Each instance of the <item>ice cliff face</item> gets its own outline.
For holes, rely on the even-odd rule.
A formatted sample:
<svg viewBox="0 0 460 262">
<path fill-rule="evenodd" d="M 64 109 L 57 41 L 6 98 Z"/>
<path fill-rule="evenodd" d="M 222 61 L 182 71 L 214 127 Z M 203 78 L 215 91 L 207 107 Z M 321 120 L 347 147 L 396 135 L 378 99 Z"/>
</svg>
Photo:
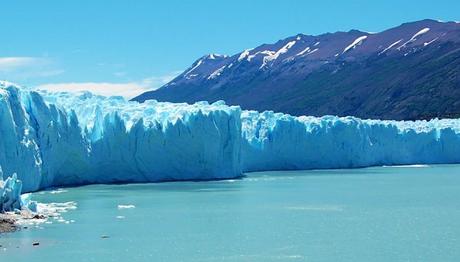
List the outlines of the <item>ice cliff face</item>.
<svg viewBox="0 0 460 262">
<path fill-rule="evenodd" d="M 21 181 L 18 181 L 16 175 L 12 175 L 14 176 L 10 178 L 10 177 L 3 181 L 3 179 L 0 179 L 0 213 L 7 211 L 12 211 L 15 209 L 21 209 L 21 196 L 22 185 Z M 0 174 L 2 174 L 1 167 L 0 168 Z"/>
<path fill-rule="evenodd" d="M 364 120 L 352 117 L 346 117 L 340 118 L 332 116 L 316 117 L 295 117 L 285 114 L 269 112 L 243 111 L 242 116 L 242 132 L 243 138 L 242 153 L 243 171 L 327 168 L 348 168 L 381 165 L 395 165 L 425 163 L 458 163 L 460 159 L 460 120 L 454 120 L 450 119 L 425 121 L 394 121 Z"/>
<path fill-rule="evenodd" d="M 3 176 L 1 166 L 0 168 L 0 213 L 13 211 L 20 210 L 24 208 L 28 209 L 35 212 L 36 210 L 36 202 L 30 201 L 30 194 L 26 194 L 21 197 L 22 187 L 22 182 L 17 179 L 17 175 L 15 174 L 3 181 L 2 176 Z"/>
<path fill-rule="evenodd" d="M 51 94 L 22 90 L 11 84 L 4 83 L 0 89 L 0 163 L 5 174 L 17 173 L 19 178 L 23 183 L 25 192 L 51 186 L 93 183 L 134 182 L 227 178 L 241 175 L 240 155 L 241 135 L 240 109 L 217 103 L 212 105 L 200 104 L 191 105 L 162 103 L 158 104 L 153 101 L 142 106 L 135 102 L 127 102 L 118 97 L 108 98 L 94 96 L 88 93 L 77 96 L 66 94 Z"/>
<path fill-rule="evenodd" d="M 231 178 L 240 176 L 243 171 L 324 168 L 341 168 L 380 165 L 424 163 L 449 163 L 460 162 L 460 120 L 439 120 L 412 122 L 365 120 L 350 117 L 340 118 L 329 116 L 320 118 L 310 117 L 294 117 L 284 114 L 269 112 L 241 111 L 240 107 L 226 106 L 222 101 L 211 104 L 202 102 L 191 105 L 148 101 L 144 103 L 129 102 L 119 97 L 102 97 L 86 93 L 80 94 L 35 92 L 4 82 L 0 84 L 0 164 L 5 174 L 17 173 L 23 184 L 24 193 L 52 186 L 97 183 L 134 182 Z"/>
</svg>

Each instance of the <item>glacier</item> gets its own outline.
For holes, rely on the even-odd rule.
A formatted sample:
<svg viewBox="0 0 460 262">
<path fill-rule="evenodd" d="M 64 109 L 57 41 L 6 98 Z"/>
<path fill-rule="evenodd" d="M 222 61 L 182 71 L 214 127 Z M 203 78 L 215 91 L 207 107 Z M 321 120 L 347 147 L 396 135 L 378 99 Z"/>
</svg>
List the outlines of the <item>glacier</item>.
<svg viewBox="0 0 460 262">
<path fill-rule="evenodd" d="M 285 114 L 268 111 L 261 113 L 254 111 L 244 111 L 241 116 L 243 141 L 242 150 L 243 171 L 291 170 L 302 169 L 348 168 L 390 165 L 428 164 L 437 164 L 458 163 L 460 159 L 460 119 L 434 119 L 430 121 L 398 121 L 364 120 L 353 117 L 339 117 L 333 116 L 315 117 L 307 116 L 295 117 Z"/>
<path fill-rule="evenodd" d="M 20 210 L 22 206 L 21 199 L 22 187 L 22 183 L 17 178 L 15 174 L 11 177 L 8 177 L 4 182 L 2 177 L 0 180 L 0 213 L 8 211 Z M 2 175 L 1 168 L 0 170 L 0 175 Z"/>
<path fill-rule="evenodd" d="M 14 173 L 11 177 L 7 177 L 5 181 L 3 181 L 3 173 L 0 165 L 0 213 L 6 212 L 19 211 L 25 209 L 36 212 L 37 208 L 37 204 L 35 201 L 31 201 L 30 194 L 25 194 L 21 195 L 22 191 L 22 182 L 16 178 L 18 176 Z"/>
<path fill-rule="evenodd" d="M 222 100 L 214 103 L 200 102 L 193 104 L 159 102 L 152 100 L 141 103 L 126 100 L 121 97 L 104 97 L 85 92 L 80 93 L 52 92 L 21 87 L 8 82 L 0 82 L 0 165 L 5 175 L 15 173 L 22 182 L 22 192 L 30 192 L 49 187 L 101 183 L 142 182 L 221 179 L 241 177 L 244 172 L 270 170 L 282 170 L 328 168 L 347 168 L 386 165 L 450 163 L 460 163 L 460 119 L 436 119 L 429 121 L 395 121 L 365 120 L 353 117 L 337 117 L 333 116 L 315 117 L 304 116 L 298 117 L 269 111 L 261 112 L 241 110 L 240 106 L 228 106 Z"/>
</svg>

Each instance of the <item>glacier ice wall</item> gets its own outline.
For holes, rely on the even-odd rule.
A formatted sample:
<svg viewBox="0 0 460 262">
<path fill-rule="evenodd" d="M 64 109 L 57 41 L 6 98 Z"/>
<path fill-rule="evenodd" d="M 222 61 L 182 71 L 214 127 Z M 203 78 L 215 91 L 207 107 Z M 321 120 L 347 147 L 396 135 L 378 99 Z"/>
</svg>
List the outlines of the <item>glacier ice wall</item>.
<svg viewBox="0 0 460 262">
<path fill-rule="evenodd" d="M 86 93 L 75 94 L 28 90 L 3 81 L 0 85 L 0 164 L 6 174 L 17 173 L 26 192 L 52 186 L 99 183 L 162 181 L 212 179 L 237 177 L 246 171 L 299 169 L 364 167 L 365 166 L 425 163 L 460 163 L 460 120 L 400 121 L 363 120 L 351 117 L 295 117 L 281 113 L 244 111 L 235 106 L 227 106 L 223 102 L 187 104 L 160 103 L 152 100 L 141 104 L 127 101 L 120 97 L 104 97 Z"/>
<path fill-rule="evenodd" d="M 454 119 L 449 119 L 425 121 L 394 121 L 364 120 L 353 117 L 337 117 L 333 116 L 315 117 L 295 117 L 281 113 L 245 111 L 241 114 L 243 143 L 242 148 L 242 163 L 244 171 L 279 170 L 325 168 L 346 168 L 389 165 L 452 163 L 460 163 L 460 120 Z"/>
<path fill-rule="evenodd" d="M 21 197 L 22 185 L 21 181 L 17 180 L 16 174 L 13 174 L 12 177 L 8 177 L 4 182 L 2 178 L 0 178 L 0 213 L 7 211 L 13 211 L 16 209 L 20 210 L 22 206 Z M 0 175 L 3 176 L 1 166 L 0 168 Z"/>
<path fill-rule="evenodd" d="M 51 186 L 96 183 L 132 182 L 211 179 L 236 177 L 241 174 L 240 156 L 241 136 L 240 108 L 224 106 L 221 102 L 210 105 L 203 103 L 192 105 L 149 102 L 145 104 L 134 102 L 128 102 L 118 97 L 106 98 L 86 93 L 76 96 L 64 93 L 39 93 L 22 89 L 12 84 L 4 83 L 0 90 L 0 163 L 5 174 L 17 173 L 19 178 L 23 183 L 25 192 L 32 191 Z"/>
<path fill-rule="evenodd" d="M 22 191 L 22 181 L 18 180 L 15 173 L 3 180 L 3 173 L 0 165 L 0 213 L 9 212 L 19 210 L 26 209 L 35 213 L 37 209 L 37 204 L 35 201 L 31 201 L 30 194 L 25 194 L 21 195 Z"/>
</svg>

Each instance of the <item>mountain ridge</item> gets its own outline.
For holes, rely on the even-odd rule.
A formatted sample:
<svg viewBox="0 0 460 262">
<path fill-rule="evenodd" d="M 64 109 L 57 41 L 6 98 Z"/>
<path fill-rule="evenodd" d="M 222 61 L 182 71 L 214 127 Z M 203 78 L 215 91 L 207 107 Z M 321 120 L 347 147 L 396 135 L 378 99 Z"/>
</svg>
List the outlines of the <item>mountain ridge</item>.
<svg viewBox="0 0 460 262">
<path fill-rule="evenodd" d="M 357 30 L 341 31 L 314 36 L 299 34 L 280 40 L 272 44 L 263 44 L 255 48 L 245 50 L 231 56 L 212 54 L 202 56 L 180 75 L 159 89 L 147 92 L 133 99 L 140 102 L 150 99 L 174 102 L 194 102 L 202 100 L 211 101 L 224 100 L 230 104 L 240 105 L 243 109 L 272 110 L 297 115 L 311 115 L 318 116 L 328 114 L 342 116 L 351 115 L 363 118 L 401 119 L 420 119 L 440 117 L 460 117 L 460 104 L 452 101 L 449 105 L 447 94 L 460 98 L 460 81 L 458 76 L 460 69 L 460 24 L 455 22 L 442 22 L 426 19 L 419 21 L 406 23 L 377 33 L 370 33 Z M 386 95 L 384 103 L 380 103 L 381 95 Z M 436 98 L 438 94 L 443 94 L 441 98 Z M 375 102 L 367 98 L 373 97 Z M 429 106 L 434 101 L 435 106 Z"/>
</svg>

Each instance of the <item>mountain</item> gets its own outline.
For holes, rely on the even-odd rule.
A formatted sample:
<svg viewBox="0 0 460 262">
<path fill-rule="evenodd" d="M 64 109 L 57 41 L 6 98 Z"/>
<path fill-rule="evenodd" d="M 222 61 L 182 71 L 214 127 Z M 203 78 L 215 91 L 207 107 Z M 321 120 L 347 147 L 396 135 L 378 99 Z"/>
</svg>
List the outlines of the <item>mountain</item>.
<svg viewBox="0 0 460 262">
<path fill-rule="evenodd" d="M 420 119 L 460 117 L 460 23 L 429 20 L 414 21 L 379 33 L 371 33 L 354 30 L 344 32 L 328 33 L 316 36 L 299 34 L 279 41 L 273 44 L 265 44 L 231 56 L 211 54 L 201 57 L 190 68 L 158 90 L 146 92 L 133 99 L 140 102 L 150 99 L 174 102 L 187 102 L 224 100 L 229 104 L 240 105 L 243 109 L 272 110 L 297 115 L 332 115 L 345 116 L 350 115 L 363 118 L 400 119 Z"/>
</svg>

